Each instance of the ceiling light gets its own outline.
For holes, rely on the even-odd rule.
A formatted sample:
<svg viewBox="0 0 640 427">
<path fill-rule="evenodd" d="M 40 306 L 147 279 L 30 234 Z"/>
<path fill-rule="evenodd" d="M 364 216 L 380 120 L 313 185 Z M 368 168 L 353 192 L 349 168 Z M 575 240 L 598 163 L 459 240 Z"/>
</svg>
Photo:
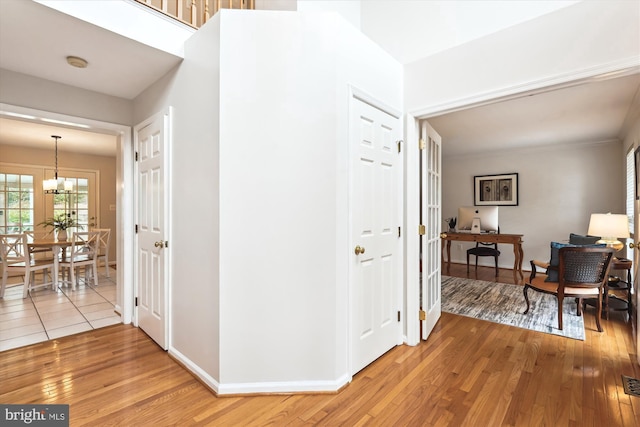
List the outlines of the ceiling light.
<svg viewBox="0 0 640 427">
<path fill-rule="evenodd" d="M 59 190 L 58 187 L 58 140 L 62 138 L 61 136 L 51 135 L 51 137 L 55 139 L 55 177 L 50 179 L 43 180 L 43 189 L 46 194 L 66 194 L 70 193 L 73 189 L 73 185 L 72 181 L 64 181 L 64 190 Z"/>
<path fill-rule="evenodd" d="M 88 62 L 84 59 L 79 57 L 71 56 L 67 56 L 66 59 L 69 65 L 70 65 L 77 68 L 86 68 L 88 64 Z"/>
</svg>

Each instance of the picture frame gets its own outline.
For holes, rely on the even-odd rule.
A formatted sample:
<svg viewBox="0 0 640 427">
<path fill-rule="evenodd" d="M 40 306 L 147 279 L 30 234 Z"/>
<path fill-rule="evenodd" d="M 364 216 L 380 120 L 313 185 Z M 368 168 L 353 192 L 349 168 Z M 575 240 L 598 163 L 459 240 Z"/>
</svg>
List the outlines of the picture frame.
<svg viewBox="0 0 640 427">
<path fill-rule="evenodd" d="M 474 206 L 517 206 L 519 202 L 518 173 L 507 173 L 509 174 L 486 175 L 474 176 Z M 635 161 L 639 161 L 638 156 Z"/>
<path fill-rule="evenodd" d="M 640 146 L 639 146 L 635 149 L 634 153 L 634 157 L 635 163 L 634 161 L 635 177 L 635 199 L 638 200 L 640 199 Z"/>
</svg>

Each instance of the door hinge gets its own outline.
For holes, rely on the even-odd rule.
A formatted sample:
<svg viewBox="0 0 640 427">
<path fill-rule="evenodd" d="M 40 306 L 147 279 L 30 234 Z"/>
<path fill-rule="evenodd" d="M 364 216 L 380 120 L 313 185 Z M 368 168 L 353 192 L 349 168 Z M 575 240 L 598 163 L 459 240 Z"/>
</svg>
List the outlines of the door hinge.
<svg viewBox="0 0 640 427">
<path fill-rule="evenodd" d="M 402 152 L 401 151 L 401 145 L 403 141 L 402 140 L 398 140 L 400 141 L 397 141 L 397 145 L 398 153 Z"/>
<path fill-rule="evenodd" d="M 426 312 L 424 310 L 420 310 L 419 313 L 419 320 L 423 321 L 426 320 Z"/>
<path fill-rule="evenodd" d="M 400 239 L 401 235 L 401 228 L 402 227 L 398 226 L 398 236 Z"/>
<path fill-rule="evenodd" d="M 138 297 L 135 297 L 135 302 L 134 300 L 135 306 L 136 307 L 138 307 Z"/>
<path fill-rule="evenodd" d="M 426 233 L 426 229 L 425 225 L 421 225 L 423 224 L 419 225 L 419 235 L 425 235 Z"/>
<path fill-rule="evenodd" d="M 426 148 L 426 143 L 424 139 L 420 139 L 419 142 L 419 149 L 422 150 Z"/>
<path fill-rule="evenodd" d="M 135 155 L 135 161 L 138 161 L 139 159 L 139 154 L 136 150 Z"/>
<path fill-rule="evenodd" d="M 401 313 L 399 309 L 397 312 L 397 321 L 400 322 L 401 320 Z"/>
<path fill-rule="evenodd" d="M 135 232 L 137 235 L 139 228 L 138 224 L 137 223 L 135 226 Z"/>
</svg>

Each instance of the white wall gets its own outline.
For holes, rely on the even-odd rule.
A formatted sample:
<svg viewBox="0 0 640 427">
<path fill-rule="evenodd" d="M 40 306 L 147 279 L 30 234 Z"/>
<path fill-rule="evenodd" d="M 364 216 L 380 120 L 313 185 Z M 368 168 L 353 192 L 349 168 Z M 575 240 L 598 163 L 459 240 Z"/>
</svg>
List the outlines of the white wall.
<svg viewBox="0 0 640 427">
<path fill-rule="evenodd" d="M 171 211 L 170 258 L 171 272 L 170 351 L 191 369 L 202 375 L 202 379 L 215 389 L 220 379 L 220 351 L 219 214 L 219 118 L 220 102 L 219 51 L 220 13 L 216 15 L 188 40 L 185 46 L 185 58 L 182 64 L 153 85 L 134 100 L 134 122 L 138 123 L 169 106 L 173 107 L 173 134 L 170 177 L 172 201 Z"/>
<path fill-rule="evenodd" d="M 132 109 L 132 101 L 66 85 L 3 69 L 0 69 L 0 102 L 8 104 L 78 117 L 125 125 L 131 125 Z"/>
<path fill-rule="evenodd" d="M 401 66 L 336 14 L 294 13 L 246 13 L 231 11 L 222 15 L 221 82 L 221 294 L 221 378 L 223 392 L 338 389 L 348 378 L 348 239 L 347 147 L 348 137 L 348 85 L 351 84 L 394 107 L 401 106 Z"/>
<path fill-rule="evenodd" d="M 563 1 L 559 0 L 549 1 L 526 0 L 510 1 L 456 1 L 450 0 L 438 1 L 434 0 L 426 1 L 405 0 L 369 1 L 361 1 L 361 30 L 402 63 L 406 64 L 484 36 L 576 3 L 576 1 Z M 343 3 L 330 1 L 324 3 Z"/>
<path fill-rule="evenodd" d="M 543 87 L 575 79 L 640 65 L 640 3 L 631 1 L 584 1 L 535 19 L 414 62 L 405 67 L 405 106 L 407 111 L 419 116 L 423 116 L 468 104 L 537 87 Z"/>
<path fill-rule="evenodd" d="M 348 95 L 349 83 L 396 109 L 402 105 L 402 66 L 336 14 L 254 12 L 223 10 L 189 40 L 182 65 L 135 100 L 137 122 L 169 104 L 175 107 L 172 185 L 174 206 L 172 210 L 172 353 L 221 394 L 229 393 L 336 389 L 348 382 L 348 183 L 347 179 Z"/>
<path fill-rule="evenodd" d="M 549 245 L 551 241 L 567 242 L 571 233 L 586 234 L 591 213 L 624 213 L 625 200 L 624 177 L 624 159 L 621 141 L 604 143 L 568 145 L 551 148 L 508 150 L 484 155 L 447 157 L 443 159 L 443 218 L 457 217 L 457 207 L 474 205 L 473 180 L 476 175 L 511 173 L 519 173 L 519 206 L 499 206 L 499 220 L 502 233 L 523 234 L 524 269 L 530 269 L 529 260 L 548 261 L 550 256 Z M 499 266 L 512 269 L 514 261 L 513 248 L 509 245 L 500 245 Z M 451 255 L 454 262 L 466 263 L 466 251 L 472 244 L 452 242 Z M 493 265 L 493 258 L 480 258 L 479 265 Z"/>
</svg>

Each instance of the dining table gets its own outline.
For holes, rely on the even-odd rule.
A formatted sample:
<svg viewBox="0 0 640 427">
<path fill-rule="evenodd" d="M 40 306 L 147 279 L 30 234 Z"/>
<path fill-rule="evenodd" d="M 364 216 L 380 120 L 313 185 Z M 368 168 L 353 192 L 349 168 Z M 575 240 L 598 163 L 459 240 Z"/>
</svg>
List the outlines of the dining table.
<svg viewBox="0 0 640 427">
<path fill-rule="evenodd" d="M 59 261 L 62 254 L 63 258 L 67 248 L 72 245 L 72 240 L 59 240 L 53 237 L 48 238 L 42 238 L 28 239 L 27 245 L 28 243 L 29 248 L 38 249 L 50 249 L 54 256 L 53 286 L 54 289 L 58 289 L 59 277 Z"/>
</svg>

